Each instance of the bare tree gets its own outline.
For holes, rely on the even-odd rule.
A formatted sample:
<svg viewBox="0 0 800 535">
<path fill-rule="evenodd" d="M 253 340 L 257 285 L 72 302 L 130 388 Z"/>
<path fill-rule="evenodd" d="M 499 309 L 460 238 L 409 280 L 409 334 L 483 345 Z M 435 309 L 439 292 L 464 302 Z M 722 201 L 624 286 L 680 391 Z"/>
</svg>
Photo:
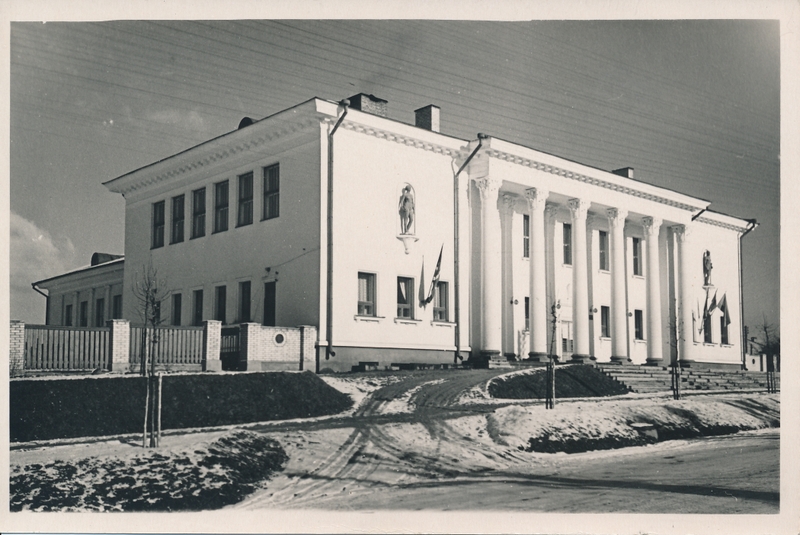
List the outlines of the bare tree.
<svg viewBox="0 0 800 535">
<path fill-rule="evenodd" d="M 150 263 L 143 267 L 140 275 L 135 281 L 132 289 L 137 305 L 137 312 L 143 324 L 141 337 L 140 362 L 140 374 L 146 378 L 146 392 L 143 439 L 143 447 L 147 447 L 147 434 L 148 420 L 150 424 L 150 435 L 149 446 L 154 447 L 158 446 L 160 435 L 160 376 L 156 376 L 156 352 L 159 341 L 159 336 L 157 328 L 163 321 L 161 314 L 162 304 L 166 299 L 168 295 L 166 280 L 159 279 L 157 269 Z M 155 388 L 158 382 L 159 388 Z"/>
<path fill-rule="evenodd" d="M 765 315 L 762 315 L 763 321 L 755 329 L 759 336 L 760 340 L 755 337 L 751 337 L 750 342 L 758 346 L 761 352 L 766 355 L 767 387 L 769 392 L 777 392 L 777 387 L 775 379 L 775 357 L 780 358 L 780 337 L 776 327 L 768 322 Z"/>
</svg>

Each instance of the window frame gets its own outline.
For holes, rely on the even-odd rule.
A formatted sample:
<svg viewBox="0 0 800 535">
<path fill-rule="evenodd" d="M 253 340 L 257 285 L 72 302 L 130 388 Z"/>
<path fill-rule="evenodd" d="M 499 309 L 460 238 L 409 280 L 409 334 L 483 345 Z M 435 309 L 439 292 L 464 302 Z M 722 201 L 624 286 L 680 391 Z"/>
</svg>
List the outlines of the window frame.
<svg viewBox="0 0 800 535">
<path fill-rule="evenodd" d="M 572 223 L 563 223 L 562 239 L 563 243 L 563 265 L 567 265 L 572 266 L 573 259 L 572 248 Z"/>
<path fill-rule="evenodd" d="M 524 300 L 524 312 L 525 330 L 530 332 L 530 297 L 525 295 Z"/>
<path fill-rule="evenodd" d="M 415 305 L 414 300 L 415 281 L 413 277 L 398 276 L 396 290 L 397 288 L 396 318 L 406 320 L 414 320 Z M 406 303 L 401 303 L 401 284 L 406 284 Z M 402 311 L 407 311 L 408 315 L 403 315 Z"/>
<path fill-rule="evenodd" d="M 122 294 L 119 294 L 112 296 L 112 310 L 111 319 L 122 319 Z"/>
<path fill-rule="evenodd" d="M 253 214 L 254 196 L 253 179 L 254 173 L 251 171 L 238 176 L 238 192 L 237 215 L 237 228 L 253 224 Z"/>
<path fill-rule="evenodd" d="M 610 306 L 601 306 L 600 309 L 601 317 L 601 321 L 600 334 L 601 338 L 610 338 Z"/>
<path fill-rule="evenodd" d="M 203 303 L 204 293 L 203 289 L 197 289 L 193 291 L 192 296 L 193 301 L 192 303 L 193 313 L 192 323 L 194 326 L 198 326 L 202 325 L 203 321 Z"/>
<path fill-rule="evenodd" d="M 184 241 L 185 202 L 185 193 L 177 196 L 172 197 L 171 208 L 171 236 L 170 244 L 176 244 Z"/>
<path fill-rule="evenodd" d="M 78 320 L 79 324 L 78 327 L 88 327 L 88 309 L 89 301 L 85 300 L 79 303 L 79 316 Z"/>
<path fill-rule="evenodd" d="M 248 281 L 240 281 L 238 285 L 238 317 L 239 323 L 246 323 L 252 321 L 251 309 L 252 297 L 252 286 L 251 281 L 247 280 Z M 246 289 L 246 296 L 245 293 L 245 287 Z"/>
<path fill-rule="evenodd" d="M 449 286 L 447 281 L 438 281 L 434 288 L 433 311 L 433 320 L 440 322 L 449 322 Z"/>
<path fill-rule="evenodd" d="M 95 298 L 95 306 L 94 323 L 95 327 L 103 327 L 105 323 L 105 298 Z"/>
<path fill-rule="evenodd" d="M 712 315 L 709 313 L 707 313 L 703 320 L 703 343 L 713 344 L 712 321 Z"/>
<path fill-rule="evenodd" d="M 172 294 L 171 303 L 171 322 L 172 326 L 181 326 L 182 320 L 182 294 L 176 293 Z"/>
<path fill-rule="evenodd" d="M 598 230 L 598 250 L 599 254 L 598 263 L 598 269 L 601 271 L 610 271 L 609 254 L 609 247 L 608 232 L 603 230 Z"/>
<path fill-rule="evenodd" d="M 280 163 L 275 163 L 262 168 L 262 214 L 261 221 L 278 218 L 280 214 Z M 271 175 L 272 171 L 275 175 Z"/>
<path fill-rule="evenodd" d="M 643 276 L 641 249 L 641 239 L 637 237 L 632 237 L 632 271 L 634 276 Z"/>
<path fill-rule="evenodd" d="M 151 249 L 156 249 L 164 246 L 165 216 L 165 201 L 163 200 L 152 203 L 151 216 Z"/>
<path fill-rule="evenodd" d="M 226 285 L 215 286 L 214 293 L 214 320 L 220 321 L 224 326 L 226 323 L 227 301 L 227 289 Z"/>
<path fill-rule="evenodd" d="M 377 276 L 375 273 L 358 271 L 357 298 L 357 316 L 373 317 L 377 317 L 377 299 L 376 290 L 377 286 L 376 282 Z M 366 280 L 366 300 L 361 300 L 361 280 Z"/>
<path fill-rule="evenodd" d="M 192 191 L 192 227 L 190 239 L 204 237 L 206 233 L 206 186 Z"/>
<path fill-rule="evenodd" d="M 726 324 L 725 317 L 724 313 L 720 315 L 720 345 L 730 345 L 729 336 L 728 324 Z"/>
<path fill-rule="evenodd" d="M 230 202 L 229 193 L 229 180 L 225 180 L 214 184 L 214 223 L 213 234 L 227 231 L 229 227 L 229 206 Z"/>
<path fill-rule="evenodd" d="M 523 236 L 523 258 L 530 258 L 530 218 L 529 214 L 523 214 L 523 224 L 522 228 Z"/>
<path fill-rule="evenodd" d="M 634 340 L 639 341 L 645 340 L 644 333 L 644 320 L 643 311 L 639 309 L 634 309 Z"/>
<path fill-rule="evenodd" d="M 64 326 L 73 326 L 73 304 L 66 304 L 64 312 Z"/>
</svg>

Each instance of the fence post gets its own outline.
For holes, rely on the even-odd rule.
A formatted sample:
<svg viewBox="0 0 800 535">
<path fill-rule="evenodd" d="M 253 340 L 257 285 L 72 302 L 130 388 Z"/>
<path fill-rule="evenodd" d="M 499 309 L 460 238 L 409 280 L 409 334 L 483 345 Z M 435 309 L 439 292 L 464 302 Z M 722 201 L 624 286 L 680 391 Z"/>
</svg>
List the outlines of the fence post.
<svg viewBox="0 0 800 535">
<path fill-rule="evenodd" d="M 221 321 L 217 320 L 205 320 L 203 323 L 203 346 L 202 367 L 203 371 L 222 371 L 222 364 L 220 358 L 221 330 Z"/>
<path fill-rule="evenodd" d="M 9 356 L 10 374 L 12 376 L 20 374 L 25 370 L 25 323 L 20 320 L 10 320 Z"/>
<path fill-rule="evenodd" d="M 109 328 L 109 346 L 108 369 L 115 372 L 119 371 L 126 372 L 130 371 L 130 325 L 128 321 L 123 319 L 111 319 L 106 322 L 106 326 Z"/>
<path fill-rule="evenodd" d="M 310 325 L 299 325 L 300 333 L 300 353 L 299 370 L 302 371 L 306 368 L 305 363 L 306 357 L 312 355 L 312 353 L 317 336 L 315 327 Z"/>
<path fill-rule="evenodd" d="M 255 323 L 242 323 L 240 326 L 240 362 L 244 363 L 244 369 L 248 371 L 260 371 L 264 365 L 260 362 L 264 359 L 262 345 L 261 343 L 262 337 L 260 332 L 261 326 Z"/>
</svg>

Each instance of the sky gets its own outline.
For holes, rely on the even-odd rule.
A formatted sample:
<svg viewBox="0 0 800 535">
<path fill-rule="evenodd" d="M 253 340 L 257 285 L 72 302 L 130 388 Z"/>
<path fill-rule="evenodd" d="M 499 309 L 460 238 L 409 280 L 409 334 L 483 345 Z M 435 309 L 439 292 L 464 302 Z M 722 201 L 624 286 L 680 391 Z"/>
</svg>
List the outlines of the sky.
<svg viewBox="0 0 800 535">
<path fill-rule="evenodd" d="M 31 283 L 89 263 L 92 252 L 124 253 L 124 199 L 108 191 L 101 183 L 235 129 L 243 116 L 264 117 L 314 97 L 338 100 L 364 91 L 389 101 L 389 117 L 413 124 L 415 109 L 432 103 L 441 107 L 441 132 L 474 140 L 478 131 L 601 169 L 634 168 L 636 179 L 711 201 L 711 210 L 758 221 L 760 226 L 743 239 L 745 324 L 753 327 L 765 321 L 779 327 L 781 94 L 780 31 L 775 20 L 557 21 L 514 22 L 415 20 L 261 20 L 223 21 L 12 22 L 10 33 L 10 317 L 32 323 L 44 323 L 44 298 L 31 289 Z"/>
</svg>

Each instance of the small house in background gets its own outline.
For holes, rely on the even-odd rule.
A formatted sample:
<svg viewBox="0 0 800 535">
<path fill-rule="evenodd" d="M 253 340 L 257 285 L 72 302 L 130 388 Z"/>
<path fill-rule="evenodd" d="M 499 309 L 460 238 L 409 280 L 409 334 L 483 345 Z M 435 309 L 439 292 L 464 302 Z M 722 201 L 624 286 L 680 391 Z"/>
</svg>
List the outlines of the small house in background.
<svg viewBox="0 0 800 535">
<path fill-rule="evenodd" d="M 53 325 L 83 327 L 105 327 L 107 319 L 122 319 L 124 256 L 98 252 L 92 255 L 90 264 L 51 278 L 32 283 L 33 290 L 47 290 L 46 299 L 46 325 Z"/>
<path fill-rule="evenodd" d="M 545 361 L 551 353 L 563 361 L 666 365 L 678 359 L 683 366 L 742 368 L 746 365 L 742 339 L 739 239 L 757 226 L 754 222 L 708 210 L 709 202 L 637 180 L 631 167 L 603 171 L 489 135 L 466 141 L 440 132 L 447 123 L 437 105 L 418 108 L 409 123 L 388 118 L 388 101 L 360 93 L 341 103 L 315 98 L 260 120 L 244 119 L 236 130 L 104 183 L 125 198 L 125 270 L 120 257 L 35 284 L 50 291 L 47 322 L 59 324 L 117 316 L 137 321 L 132 289 L 142 267 L 152 264 L 168 283 L 170 294 L 162 314 L 173 325 L 199 325 L 205 320 L 219 320 L 224 325 L 255 323 L 268 326 L 314 326 L 317 332 L 315 370 L 349 371 L 353 366 L 381 368 L 399 364 L 503 363 L 508 359 Z"/>
</svg>

